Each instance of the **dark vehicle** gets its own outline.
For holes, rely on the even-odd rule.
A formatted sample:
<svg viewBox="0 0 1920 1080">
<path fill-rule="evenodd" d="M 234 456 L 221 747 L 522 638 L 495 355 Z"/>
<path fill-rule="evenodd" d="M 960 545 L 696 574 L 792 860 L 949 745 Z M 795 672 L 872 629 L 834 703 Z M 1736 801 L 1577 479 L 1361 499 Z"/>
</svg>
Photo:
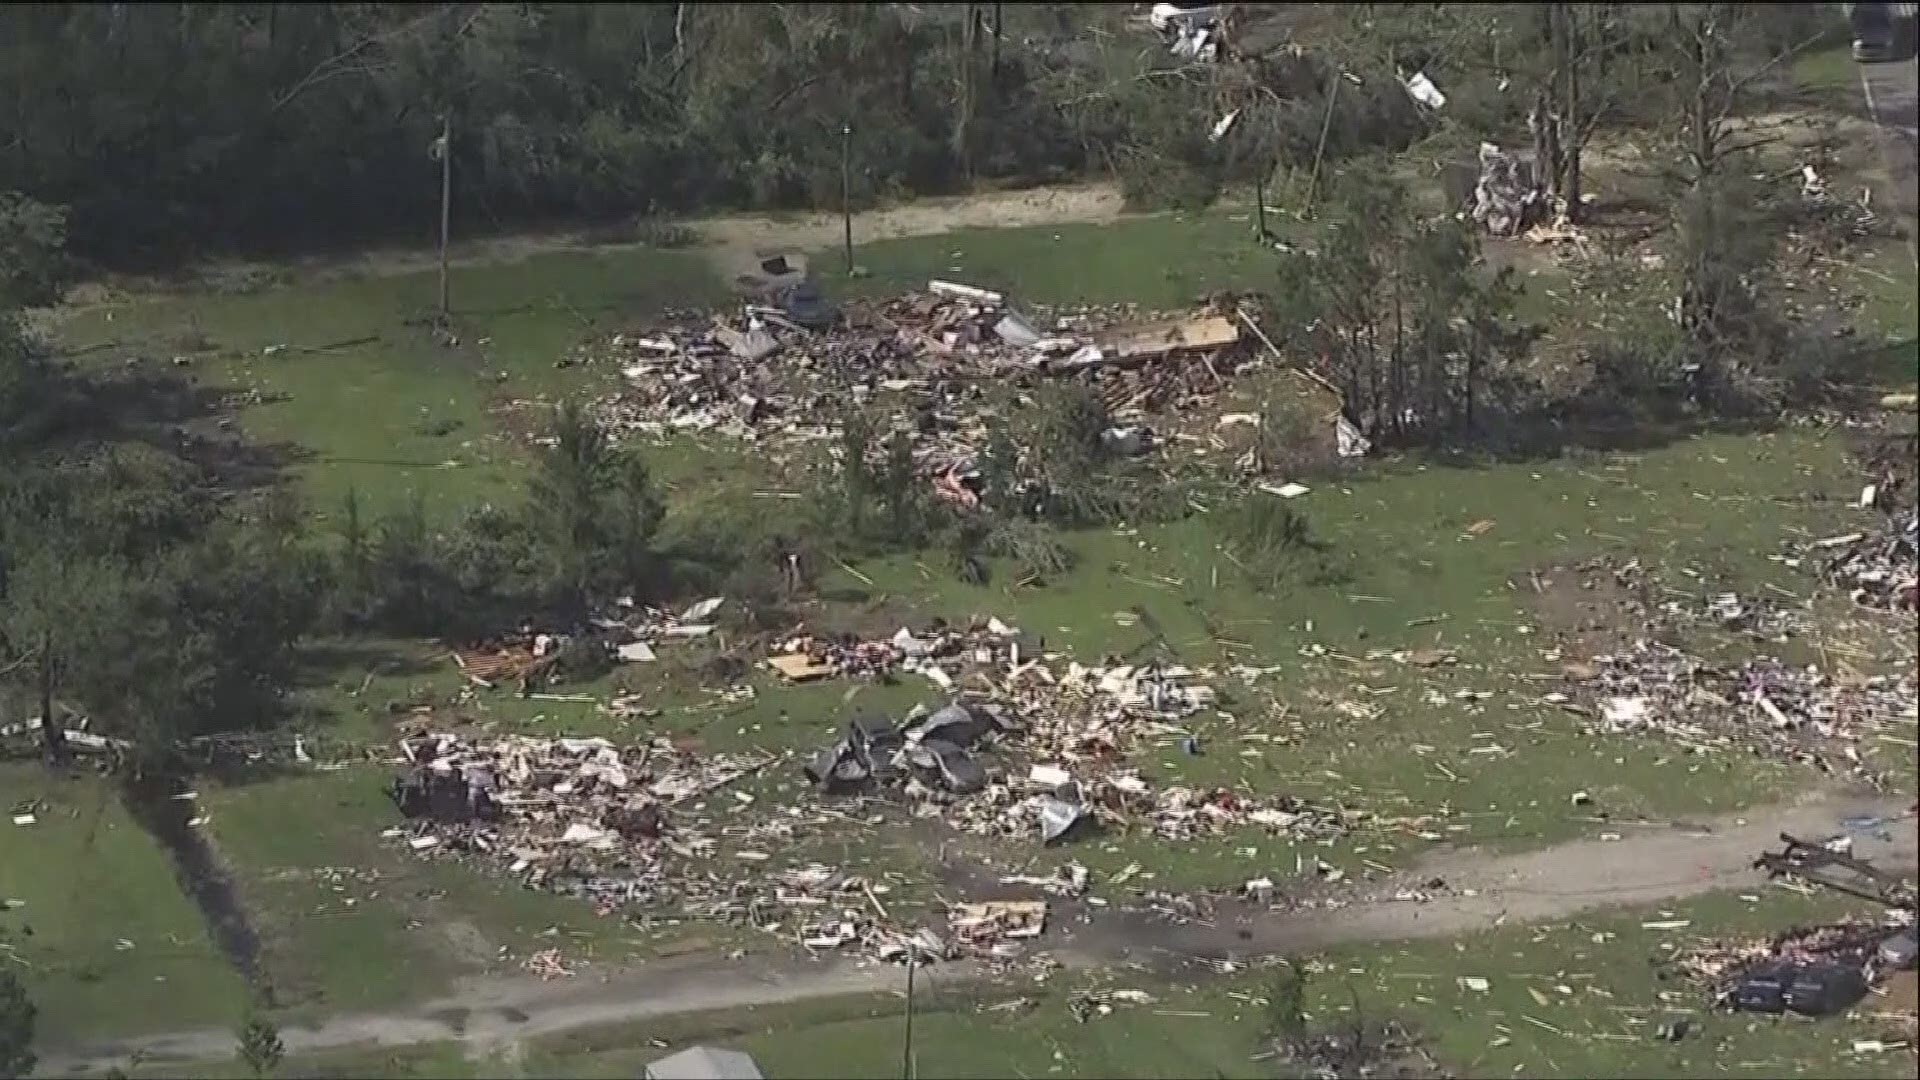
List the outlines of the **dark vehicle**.
<svg viewBox="0 0 1920 1080">
<path fill-rule="evenodd" d="M 1741 976 L 1725 995 L 1725 1003 L 1735 1010 L 1774 1013 L 1790 1011 L 1813 1018 L 1843 1011 L 1866 995 L 1867 989 L 1865 977 L 1859 969 L 1832 963 L 1783 961 L 1758 967 Z"/>
<path fill-rule="evenodd" d="M 1915 41 L 1916 4 L 1867 3 L 1846 5 L 1852 36 L 1852 55 L 1857 62 L 1872 63 L 1903 60 L 1913 54 Z"/>
</svg>

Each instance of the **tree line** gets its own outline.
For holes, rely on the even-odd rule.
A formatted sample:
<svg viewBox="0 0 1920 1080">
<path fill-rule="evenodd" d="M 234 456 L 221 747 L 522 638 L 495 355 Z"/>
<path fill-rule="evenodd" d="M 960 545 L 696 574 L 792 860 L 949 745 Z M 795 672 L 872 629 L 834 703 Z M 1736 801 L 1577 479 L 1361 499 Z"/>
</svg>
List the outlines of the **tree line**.
<svg viewBox="0 0 1920 1080">
<path fill-rule="evenodd" d="M 440 196 L 428 151 L 445 118 L 452 125 L 457 214 L 469 227 L 726 205 L 838 205 L 843 129 L 851 126 L 854 198 L 945 190 L 976 178 L 1038 181 L 1075 173 L 1086 161 L 1085 146 L 1050 100 L 1046 35 L 1094 17 L 1065 5 L 741 4 L 180 4 L 12 5 L 0 12 L 0 75 L 14 106 L 0 109 L 0 185 L 69 209 L 74 250 L 101 260 L 225 246 L 301 247 L 328 237 L 426 236 Z"/>
<path fill-rule="evenodd" d="M 1124 4 L 109 4 L 0 7 L 0 78 L 14 105 L 0 108 L 0 186 L 67 209 L 72 251 L 109 264 L 234 248 L 293 250 L 331 242 L 432 235 L 440 189 L 429 151 L 445 123 L 452 132 L 455 219 L 464 232 L 550 219 L 608 219 L 720 207 L 838 206 L 845 155 L 852 201 L 943 192 L 979 182 L 1037 183 L 1093 175 L 1122 177 L 1136 201 L 1205 203 L 1227 182 L 1372 145 L 1404 145 L 1423 131 L 1384 51 L 1344 47 L 1344 37 L 1379 37 L 1359 14 L 1312 12 L 1319 28 L 1299 31 L 1311 48 L 1270 48 L 1244 62 L 1202 65 L 1176 58 L 1133 23 Z M 1233 140 L 1210 139 L 1212 121 L 1232 108 L 1251 109 Z M 1332 95 L 1329 77 L 1342 68 L 1367 76 Z"/>
</svg>

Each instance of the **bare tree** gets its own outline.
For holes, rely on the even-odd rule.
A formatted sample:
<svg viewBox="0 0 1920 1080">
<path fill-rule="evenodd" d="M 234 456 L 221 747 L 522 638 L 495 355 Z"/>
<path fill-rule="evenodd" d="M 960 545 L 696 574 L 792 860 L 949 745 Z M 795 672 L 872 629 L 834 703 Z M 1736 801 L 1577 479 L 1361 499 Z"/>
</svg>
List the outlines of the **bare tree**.
<svg viewBox="0 0 1920 1080">
<path fill-rule="evenodd" d="M 1683 179 L 1690 188 L 1718 174 L 1727 160 L 1776 140 L 1773 136 L 1753 133 L 1739 122 L 1759 80 L 1826 35 L 1824 28 L 1783 48 L 1771 49 L 1763 39 L 1760 13 L 1747 4 L 1668 4 L 1664 38 L 1682 154 L 1687 166 Z"/>
</svg>

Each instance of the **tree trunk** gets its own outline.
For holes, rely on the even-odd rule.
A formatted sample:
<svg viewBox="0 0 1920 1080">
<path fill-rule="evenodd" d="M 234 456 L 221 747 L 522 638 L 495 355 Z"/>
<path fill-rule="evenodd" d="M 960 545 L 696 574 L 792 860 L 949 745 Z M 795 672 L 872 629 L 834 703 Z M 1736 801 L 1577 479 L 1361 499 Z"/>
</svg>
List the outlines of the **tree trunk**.
<svg viewBox="0 0 1920 1080">
<path fill-rule="evenodd" d="M 1547 4 L 1546 18 L 1548 22 L 1550 50 L 1554 67 L 1549 84 L 1547 117 L 1550 157 L 1548 172 L 1548 193 L 1551 205 L 1557 208 L 1564 205 L 1570 83 L 1574 61 L 1569 38 L 1569 21 L 1568 4 Z"/>
<path fill-rule="evenodd" d="M 974 61 L 977 44 L 976 34 L 978 14 L 976 5 L 967 4 L 962 33 L 962 45 L 958 61 L 960 75 L 954 124 L 951 139 L 951 151 L 963 177 L 971 180 L 970 131 L 974 102 Z"/>
<path fill-rule="evenodd" d="M 58 766 L 66 762 L 68 754 L 63 725 L 55 718 L 53 710 L 54 664 L 52 631 L 45 631 L 41 636 L 38 672 L 38 684 L 43 748 L 49 764 Z"/>
<path fill-rule="evenodd" d="M 1568 59 L 1564 85 L 1565 89 L 1564 112 L 1566 128 L 1561 144 L 1563 158 L 1561 192 L 1568 222 L 1578 223 L 1581 217 L 1581 159 L 1588 125 L 1581 111 L 1581 90 L 1579 72 L 1585 46 L 1575 21 L 1576 17 L 1570 5 L 1562 5 L 1563 34 Z"/>
<path fill-rule="evenodd" d="M 1001 67 L 1002 10 L 1003 5 L 997 1 L 993 6 L 993 18 L 992 27 L 993 39 L 991 57 L 991 73 L 997 88 Z"/>
<path fill-rule="evenodd" d="M 1544 88 L 1537 91 L 1534 104 L 1529 115 L 1528 125 L 1533 139 L 1534 165 L 1533 185 L 1536 196 L 1542 200 L 1550 199 L 1554 188 L 1557 151 L 1553 117 L 1548 93 Z"/>
</svg>

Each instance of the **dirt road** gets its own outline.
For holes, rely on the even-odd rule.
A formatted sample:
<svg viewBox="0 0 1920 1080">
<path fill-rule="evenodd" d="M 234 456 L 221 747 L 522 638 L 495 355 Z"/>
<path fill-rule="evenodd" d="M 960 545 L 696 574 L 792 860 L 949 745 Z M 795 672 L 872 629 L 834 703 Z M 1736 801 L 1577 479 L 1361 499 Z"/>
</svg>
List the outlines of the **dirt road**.
<svg viewBox="0 0 1920 1080">
<path fill-rule="evenodd" d="M 1658 903 L 1761 882 L 1750 862 L 1783 831 L 1809 837 L 1832 836 L 1852 815 L 1899 819 L 1855 835 L 1855 853 L 1889 867 L 1912 867 L 1919 841 L 1909 799 L 1829 792 L 1788 804 L 1692 825 L 1618 826 L 1619 841 L 1585 840 L 1526 854 L 1500 856 L 1461 850 L 1427 860 L 1400 880 L 1370 884 L 1339 910 L 1285 914 L 1249 909 L 1222 912 L 1213 926 L 1174 926 L 1133 914 L 1103 914 L 1092 922 L 1050 928 L 1047 947 L 1070 967 L 1085 969 L 1124 963 L 1176 969 L 1196 960 L 1316 950 L 1348 942 L 1456 936 L 1507 922 L 1541 920 L 1604 907 Z M 334 1016 L 311 1026 L 288 1025 L 281 1033 L 288 1052 L 295 1055 L 359 1045 L 398 1046 L 454 1040 L 479 1047 L 505 1046 L 519 1039 L 681 1013 L 764 1005 L 895 988 L 902 978 L 898 969 L 835 963 L 728 962 L 701 956 L 650 963 L 611 975 L 547 983 L 523 977 L 479 979 L 417 1009 Z M 42 1048 L 40 1076 L 98 1072 L 140 1053 L 149 1062 L 201 1062 L 229 1058 L 235 1046 L 229 1031 L 197 1029 L 82 1047 Z M 1437 877 L 1445 881 L 1451 893 L 1423 903 L 1387 900 L 1397 888 Z M 957 963 L 928 969 L 927 977 L 950 986 L 985 977 L 981 970 Z"/>
<path fill-rule="evenodd" d="M 1910 253 L 1920 264 L 1920 237 L 1915 236 L 1916 211 L 1920 198 L 1920 60 L 1911 58 L 1898 63 L 1863 64 L 1859 66 L 1862 90 L 1868 114 L 1880 130 L 1880 145 L 1891 178 L 1883 194 L 1907 223 Z"/>
<path fill-rule="evenodd" d="M 1116 185 L 1097 182 L 929 199 L 857 211 L 852 218 L 854 243 L 933 235 L 959 230 L 1108 222 L 1120 217 L 1124 204 Z M 106 298 L 200 288 L 264 273 L 286 284 L 427 272 L 438 267 L 438 256 L 431 248 L 372 248 L 349 256 L 332 253 L 267 264 L 238 260 L 213 260 L 162 280 L 122 278 L 79 286 L 68 299 L 67 309 L 83 309 Z M 837 249 L 842 241 L 844 224 L 838 213 L 801 213 L 778 216 L 751 214 L 690 219 L 683 223 L 699 237 L 694 246 L 730 278 L 745 258 L 758 251 L 816 251 Z M 639 249 L 644 245 L 600 242 L 578 231 L 514 233 L 456 242 L 450 249 L 450 266 L 465 267 L 511 263 L 541 254 L 567 251 L 609 253 Z"/>
</svg>

